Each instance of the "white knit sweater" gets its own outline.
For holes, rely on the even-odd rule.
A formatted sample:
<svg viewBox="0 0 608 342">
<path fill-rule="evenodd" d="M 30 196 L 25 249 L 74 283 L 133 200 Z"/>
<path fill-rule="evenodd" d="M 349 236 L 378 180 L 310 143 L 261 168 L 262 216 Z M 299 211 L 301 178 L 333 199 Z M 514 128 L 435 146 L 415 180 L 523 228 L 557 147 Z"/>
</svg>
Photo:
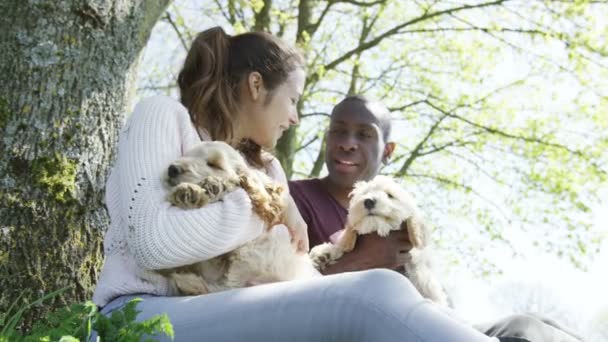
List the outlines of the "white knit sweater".
<svg viewBox="0 0 608 342">
<path fill-rule="evenodd" d="M 179 102 L 165 96 L 158 96 L 145 99 L 138 104 L 120 134 L 117 159 L 106 185 L 106 204 L 110 219 L 110 227 L 106 234 L 104 242 L 105 261 L 92 300 L 101 307 L 120 295 L 146 293 L 166 296 L 168 287 L 165 279 L 150 271 L 189 264 L 217 256 L 257 237 L 265 229 L 264 224 L 252 211 L 250 199 L 242 189 L 238 189 L 224 196 L 223 200 L 198 209 L 185 210 L 172 207 L 166 200 L 166 191 L 162 183 L 162 176 L 169 164 L 200 140 L 187 111 Z M 276 158 L 267 169 L 268 175 L 287 186 L 285 176 Z M 207 136 L 201 132 L 205 140 Z"/>
</svg>

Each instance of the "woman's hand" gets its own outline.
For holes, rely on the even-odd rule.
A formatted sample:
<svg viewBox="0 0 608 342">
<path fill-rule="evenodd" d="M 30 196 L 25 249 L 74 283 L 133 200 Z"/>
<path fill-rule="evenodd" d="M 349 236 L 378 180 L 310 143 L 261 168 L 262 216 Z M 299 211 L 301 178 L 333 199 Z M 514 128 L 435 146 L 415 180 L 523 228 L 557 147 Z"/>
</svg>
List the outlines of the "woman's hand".
<svg viewBox="0 0 608 342">
<path fill-rule="evenodd" d="M 285 212 L 285 224 L 290 232 L 291 238 L 292 243 L 296 249 L 299 254 L 308 253 L 309 247 L 309 241 L 307 231 L 307 225 L 303 219 L 293 199 L 290 195 L 287 195 L 287 206 Z"/>
</svg>

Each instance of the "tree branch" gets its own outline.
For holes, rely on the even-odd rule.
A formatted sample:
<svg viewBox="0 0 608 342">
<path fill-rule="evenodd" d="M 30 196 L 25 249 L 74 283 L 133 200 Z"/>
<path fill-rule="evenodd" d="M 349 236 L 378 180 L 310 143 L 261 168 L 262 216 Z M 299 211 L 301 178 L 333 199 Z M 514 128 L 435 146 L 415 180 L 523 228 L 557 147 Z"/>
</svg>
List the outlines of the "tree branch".
<svg viewBox="0 0 608 342">
<path fill-rule="evenodd" d="M 262 9 L 258 12 L 255 12 L 254 19 L 254 24 L 253 31 L 269 31 L 270 25 L 270 10 L 272 6 L 272 0 L 264 0 Z"/>
<path fill-rule="evenodd" d="M 188 49 L 188 45 L 179 29 L 168 11 L 165 14 L 164 18 L 170 25 L 173 29 L 177 35 L 181 43 L 183 48 L 187 51 Z"/>
<path fill-rule="evenodd" d="M 222 14 L 222 15 L 230 24 L 234 26 L 235 22 L 236 22 L 233 13 L 232 15 L 229 13 L 230 11 L 232 0 L 230 0 L 228 4 L 229 12 L 225 12 L 224 10 L 224 6 L 221 4 L 219 0 L 214 0 L 215 4 Z"/>
<path fill-rule="evenodd" d="M 462 189 L 475 195 L 492 206 L 510 223 L 511 219 L 509 215 L 506 215 L 502 209 L 494 202 L 481 194 L 472 187 L 468 185 L 458 182 L 452 180 L 441 176 L 426 174 L 407 173 L 406 175 L 409 177 L 430 179 L 435 181 L 439 183 L 451 186 Z"/>
<path fill-rule="evenodd" d="M 311 178 L 318 178 L 321 170 L 325 162 L 326 143 L 325 134 L 321 142 L 321 148 L 320 148 L 310 173 L 309 173 L 308 177 Z"/>
<path fill-rule="evenodd" d="M 423 15 L 396 26 L 388 30 L 371 40 L 357 46 L 341 56 L 326 64 L 324 68 L 326 70 L 331 70 L 344 61 L 356 54 L 369 49 L 377 45 L 386 38 L 397 34 L 404 28 L 429 19 L 440 16 L 459 12 L 460 11 L 472 9 L 499 5 L 511 0 L 498 0 L 495 1 L 473 5 L 465 5 L 435 12 L 422 14 Z M 319 75 L 315 73 L 309 76 L 309 82 L 314 82 L 318 79 Z"/>
<path fill-rule="evenodd" d="M 387 108 L 392 112 L 397 111 L 402 111 L 410 107 L 416 106 L 417 105 L 421 103 L 425 103 L 425 100 L 418 100 L 420 101 L 415 101 L 402 106 L 396 107 L 391 107 Z"/>
<path fill-rule="evenodd" d="M 564 150 L 574 155 L 583 156 L 582 151 L 574 150 L 564 145 L 547 141 L 542 140 L 536 137 L 532 137 L 512 134 L 500 130 L 496 128 L 486 126 L 472 121 L 454 113 L 443 110 L 443 109 L 427 100 L 424 102 L 431 107 L 447 116 L 457 119 L 466 123 L 470 125 L 484 130 L 495 135 L 498 135 L 507 138 L 529 142 L 552 147 Z"/>
<path fill-rule="evenodd" d="M 303 144 L 299 144 L 299 147 L 296 148 L 294 152 L 294 154 L 299 152 L 299 151 L 304 149 L 314 142 L 318 139 L 318 136 L 316 134 L 314 137 L 307 142 Z"/>
<path fill-rule="evenodd" d="M 302 114 L 300 115 L 300 119 L 307 118 L 305 117 L 319 116 L 330 117 L 330 115 L 329 113 L 321 112 L 312 112 L 310 113 Z"/>
<path fill-rule="evenodd" d="M 399 176 L 403 176 L 407 171 L 415 159 L 420 155 L 421 151 L 425 144 L 431 137 L 444 119 L 449 116 L 443 115 L 433 124 L 424 137 L 410 153 L 409 157 L 405 161 L 400 169 L 396 174 Z"/>
<path fill-rule="evenodd" d="M 386 2 L 386 0 L 380 0 L 369 2 L 365 2 L 353 0 L 337 0 L 334 2 L 339 3 L 347 3 L 355 5 L 361 7 L 371 7 L 380 4 L 382 4 Z"/>
</svg>

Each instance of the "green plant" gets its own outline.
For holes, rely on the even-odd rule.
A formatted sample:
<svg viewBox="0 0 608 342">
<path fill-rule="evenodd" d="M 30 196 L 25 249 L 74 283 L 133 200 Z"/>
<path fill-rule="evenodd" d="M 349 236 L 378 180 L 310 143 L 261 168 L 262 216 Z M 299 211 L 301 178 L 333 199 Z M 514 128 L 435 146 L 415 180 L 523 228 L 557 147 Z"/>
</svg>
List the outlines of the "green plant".
<svg viewBox="0 0 608 342">
<path fill-rule="evenodd" d="M 24 333 L 19 331 L 18 326 L 24 313 L 33 306 L 40 305 L 46 300 L 54 297 L 65 291 L 67 287 L 48 294 L 31 303 L 24 305 L 13 313 L 14 309 L 21 298 L 19 298 L 14 302 L 6 313 L 0 313 L 0 342 L 19 341 L 27 342 L 32 341 L 59 341 L 63 342 L 88 341 L 93 329 L 98 333 L 98 341 L 136 342 L 144 340 L 144 336 L 148 336 L 147 341 L 151 341 L 150 336 L 164 334 L 173 338 L 173 330 L 167 315 L 157 315 L 147 320 L 140 322 L 136 322 L 136 318 L 139 311 L 135 308 L 141 299 L 137 298 L 130 301 L 120 310 L 116 310 L 108 317 L 99 313 L 96 305 L 92 302 L 78 303 L 56 310 L 39 322 L 35 323 L 30 332 Z"/>
<path fill-rule="evenodd" d="M 174 334 L 173 329 L 166 314 L 153 316 L 152 318 L 141 322 L 136 322 L 135 319 L 139 312 L 136 308 L 137 303 L 142 299 L 136 298 L 127 303 L 123 309 L 114 311 L 109 318 L 105 316 L 98 314 L 94 324 L 94 328 L 99 334 L 101 341 L 137 342 L 142 340 L 143 336 L 150 336 L 161 333 L 173 338 Z M 146 339 L 146 341 L 154 341 L 151 339 Z"/>
</svg>

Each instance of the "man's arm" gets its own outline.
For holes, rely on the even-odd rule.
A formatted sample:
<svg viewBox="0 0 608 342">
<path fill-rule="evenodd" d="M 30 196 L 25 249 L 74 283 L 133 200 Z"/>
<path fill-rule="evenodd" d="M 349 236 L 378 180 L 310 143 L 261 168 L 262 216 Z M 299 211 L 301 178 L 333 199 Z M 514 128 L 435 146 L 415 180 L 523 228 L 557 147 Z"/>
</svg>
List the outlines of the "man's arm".
<svg viewBox="0 0 608 342">
<path fill-rule="evenodd" d="M 356 245 L 353 251 L 346 253 L 335 263 L 327 267 L 322 273 L 327 275 L 345 272 L 358 271 L 377 268 L 397 269 L 403 265 L 403 255 L 407 253 L 411 248 L 406 231 L 392 231 L 388 237 L 381 237 L 374 233 L 362 235 L 358 236 Z"/>
</svg>

